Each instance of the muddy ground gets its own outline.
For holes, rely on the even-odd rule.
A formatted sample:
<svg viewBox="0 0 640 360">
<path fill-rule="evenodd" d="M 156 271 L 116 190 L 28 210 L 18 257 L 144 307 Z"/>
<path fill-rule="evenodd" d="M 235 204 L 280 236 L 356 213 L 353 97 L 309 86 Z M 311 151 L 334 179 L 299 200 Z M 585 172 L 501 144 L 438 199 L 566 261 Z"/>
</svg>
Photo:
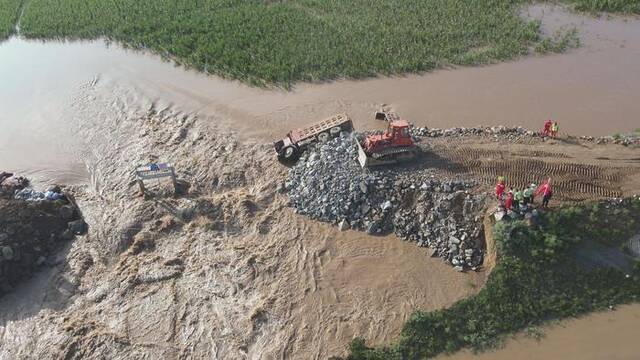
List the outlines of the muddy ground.
<svg viewBox="0 0 640 360">
<path fill-rule="evenodd" d="M 231 359 L 256 358 L 321 358 L 343 354 L 353 336 L 364 336 L 373 344 L 391 343 L 412 311 L 441 308 L 478 291 L 486 280 L 487 272 L 460 274 L 415 246 L 392 237 L 372 237 L 316 223 L 295 214 L 287 205 L 286 196 L 275 191 L 288 170 L 276 161 L 270 142 L 241 139 L 222 122 L 180 111 L 177 107 L 148 100 L 134 90 L 109 81 L 92 80 L 82 86 L 68 115 L 85 144 L 82 154 L 90 165 L 91 184 L 72 188 L 91 230 L 63 252 L 66 262 L 50 267 L 0 300 L 0 358 L 30 357 L 41 358 L 161 357 L 180 358 L 188 356 Z M 573 183 L 586 184 L 589 199 L 639 193 L 637 150 L 621 146 L 559 141 L 518 144 L 483 137 L 424 139 L 422 144 L 434 154 L 422 159 L 444 173 L 458 171 L 487 183 L 496 176 L 496 166 L 506 166 L 515 183 L 531 181 L 523 172 L 530 170 L 540 177 L 549 173 L 558 179 L 557 193 L 571 200 L 581 192 Z M 189 194 L 175 198 L 162 194 L 146 199 L 138 196 L 132 166 L 151 160 L 168 161 L 175 166 L 181 180 L 189 184 Z M 614 161 L 597 159 L 605 154 Z"/>
</svg>

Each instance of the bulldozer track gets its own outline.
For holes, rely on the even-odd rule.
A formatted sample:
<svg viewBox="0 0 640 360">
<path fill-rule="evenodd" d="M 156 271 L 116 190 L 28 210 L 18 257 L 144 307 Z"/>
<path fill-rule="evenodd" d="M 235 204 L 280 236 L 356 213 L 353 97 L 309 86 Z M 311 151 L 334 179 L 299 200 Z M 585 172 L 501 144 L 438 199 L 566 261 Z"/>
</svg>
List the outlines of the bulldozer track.
<svg viewBox="0 0 640 360">
<path fill-rule="evenodd" d="M 558 162 L 558 159 L 572 159 L 564 154 L 543 151 L 523 152 L 515 152 L 463 147 L 453 149 L 449 148 L 437 149 L 433 152 L 452 164 L 445 171 L 452 173 L 468 173 L 476 177 L 484 184 L 492 185 L 498 176 L 505 176 L 508 188 L 521 189 L 533 183 L 538 184 L 548 177 L 553 179 L 556 197 L 564 200 L 577 201 L 596 198 L 617 198 L 623 195 L 621 184 L 627 176 L 640 176 L 640 169 L 567 162 Z"/>
<path fill-rule="evenodd" d="M 378 159 L 384 159 L 384 158 L 389 156 L 394 155 L 405 153 L 415 152 L 418 150 L 414 147 L 395 147 L 393 148 L 388 148 L 377 152 L 375 158 Z"/>
</svg>

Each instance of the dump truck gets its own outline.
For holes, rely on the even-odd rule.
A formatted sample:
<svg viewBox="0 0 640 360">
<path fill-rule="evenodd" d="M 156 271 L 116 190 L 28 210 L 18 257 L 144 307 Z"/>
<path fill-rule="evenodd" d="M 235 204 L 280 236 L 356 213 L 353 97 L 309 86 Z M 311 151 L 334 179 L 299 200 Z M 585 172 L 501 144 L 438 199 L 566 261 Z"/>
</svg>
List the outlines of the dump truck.
<svg viewBox="0 0 640 360">
<path fill-rule="evenodd" d="M 279 159 L 284 162 L 294 162 L 299 158 L 301 154 L 310 144 L 318 142 L 328 142 L 331 138 L 339 136 L 343 132 L 351 132 L 353 129 L 353 122 L 347 114 L 337 114 L 305 128 L 291 130 L 283 139 L 274 143 L 275 150 Z"/>
<path fill-rule="evenodd" d="M 362 142 L 357 140 L 358 150 L 358 161 L 363 168 L 367 167 L 391 164 L 414 159 L 417 155 L 419 151 L 419 147 L 414 142 L 409 130 L 411 125 L 405 120 L 402 120 L 396 113 L 377 112 L 375 115 L 376 119 L 388 121 L 388 127 L 386 131 L 380 134 L 367 135 Z"/>
</svg>

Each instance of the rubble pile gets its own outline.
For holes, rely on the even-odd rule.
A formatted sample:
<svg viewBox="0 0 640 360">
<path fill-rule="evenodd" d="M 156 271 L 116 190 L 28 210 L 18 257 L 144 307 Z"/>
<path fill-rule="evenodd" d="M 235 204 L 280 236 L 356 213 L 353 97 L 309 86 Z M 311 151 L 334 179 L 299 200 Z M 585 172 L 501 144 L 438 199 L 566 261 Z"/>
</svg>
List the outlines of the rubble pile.
<svg viewBox="0 0 640 360">
<path fill-rule="evenodd" d="M 53 186 L 45 192 L 39 192 L 24 186 L 29 182 L 24 182 L 18 186 L 14 186 L 13 182 L 4 180 L 2 184 L 2 189 L 0 199 L 0 296 L 11 291 L 17 284 L 32 276 L 41 266 L 54 265 L 59 262 L 57 255 L 62 243 L 73 239 L 75 235 L 80 235 L 86 232 L 87 226 L 76 207 L 61 191 L 59 187 Z"/>
<path fill-rule="evenodd" d="M 414 138 L 427 137 L 431 138 L 450 137 L 483 136 L 510 140 L 511 141 L 523 140 L 533 138 L 540 138 L 540 133 L 537 131 L 529 130 L 522 127 L 517 127 L 495 126 L 490 127 L 486 126 L 480 126 L 476 127 L 457 127 L 444 129 L 421 127 L 413 127 L 410 132 Z M 592 136 L 577 136 L 567 135 L 568 138 L 576 138 L 581 140 L 598 144 L 616 144 L 626 146 L 640 146 L 640 133 L 636 132 L 629 134 L 619 134 L 611 136 L 594 137 Z"/>
<path fill-rule="evenodd" d="M 513 138 L 526 138 L 535 137 L 539 136 L 536 132 L 520 127 L 492 126 L 494 127 L 473 127 L 469 128 L 465 127 L 457 127 L 446 129 L 419 127 L 413 127 L 411 130 L 412 136 L 437 138 L 438 137 L 451 137 L 476 136 L 506 137 Z"/>
<path fill-rule="evenodd" d="M 585 136 L 580 136 L 579 139 L 586 141 L 594 142 L 597 144 L 616 144 L 626 146 L 640 146 L 640 134 L 636 132 L 637 133 L 631 134 L 619 135 L 599 137 Z"/>
<path fill-rule="evenodd" d="M 483 239 L 482 217 L 487 195 L 473 193 L 476 183 L 462 179 L 442 179 L 431 169 L 407 169 L 402 167 L 369 169 L 362 169 L 357 161 L 357 146 L 352 136 L 337 138 L 308 150 L 291 170 L 283 189 L 289 193 L 290 204 L 297 212 L 318 220 L 336 224 L 341 230 L 352 229 L 365 231 L 370 234 L 384 234 L 393 232 L 402 239 L 416 242 L 420 246 L 430 248 L 433 256 L 439 256 L 460 271 L 479 268 L 483 260 Z"/>
</svg>

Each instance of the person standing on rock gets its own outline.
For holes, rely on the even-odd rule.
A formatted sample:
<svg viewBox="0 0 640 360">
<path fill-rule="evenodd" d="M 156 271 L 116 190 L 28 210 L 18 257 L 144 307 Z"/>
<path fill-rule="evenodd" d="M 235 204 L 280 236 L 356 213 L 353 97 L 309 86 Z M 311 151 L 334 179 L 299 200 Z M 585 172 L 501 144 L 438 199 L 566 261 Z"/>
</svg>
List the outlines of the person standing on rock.
<svg viewBox="0 0 640 360">
<path fill-rule="evenodd" d="M 505 189 L 504 177 L 500 176 L 499 178 L 498 176 L 498 181 L 496 185 L 495 190 L 496 198 L 501 202 L 502 202 Z"/>
<path fill-rule="evenodd" d="M 545 137 L 550 135 L 552 126 L 553 123 L 551 119 L 549 119 L 545 121 L 543 129 L 541 133 L 542 137 Z"/>
<path fill-rule="evenodd" d="M 505 203 L 505 210 L 511 210 L 513 206 L 514 196 L 513 192 L 514 191 L 510 190 L 507 195 Z"/>
<path fill-rule="evenodd" d="M 551 127 L 551 136 L 555 138 L 557 135 L 559 131 L 559 126 L 557 122 L 553 122 L 553 123 Z"/>
</svg>

